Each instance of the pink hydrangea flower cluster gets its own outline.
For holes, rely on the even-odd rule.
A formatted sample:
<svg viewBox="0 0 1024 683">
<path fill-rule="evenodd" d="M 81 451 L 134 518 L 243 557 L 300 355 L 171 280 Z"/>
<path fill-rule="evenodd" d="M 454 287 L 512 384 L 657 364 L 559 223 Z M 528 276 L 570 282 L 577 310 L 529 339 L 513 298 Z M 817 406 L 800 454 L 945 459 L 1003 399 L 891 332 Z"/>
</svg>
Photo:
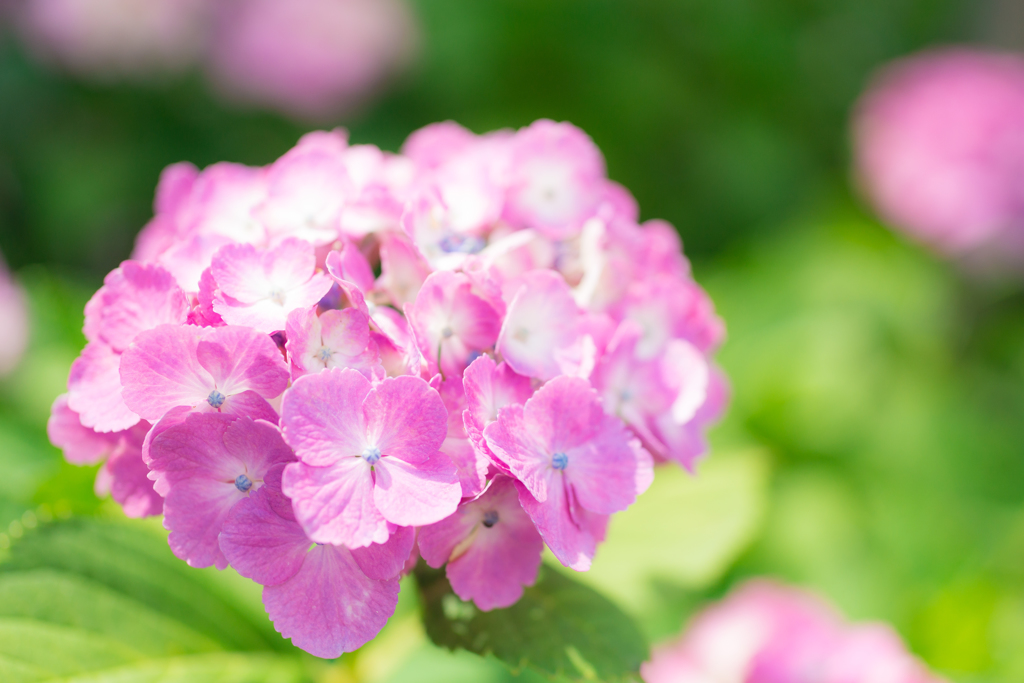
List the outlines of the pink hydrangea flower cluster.
<svg viewBox="0 0 1024 683">
<path fill-rule="evenodd" d="M 985 261 L 1024 261 L 1024 57 L 964 49 L 954 49 L 922 54 L 897 62 L 883 70 L 858 104 L 853 126 L 857 174 L 862 188 L 886 221 L 946 255 Z"/>
<path fill-rule="evenodd" d="M 383 81 L 409 64 L 418 44 L 418 27 L 406 0 L 193 0 L 13 0 L 15 20 L 29 49 L 44 61 L 54 63 L 78 75 L 105 80 L 150 80 L 203 64 L 216 91 L 225 97 L 267 107 L 304 119 L 326 120 L 361 104 Z"/>
<path fill-rule="evenodd" d="M 925 666 L 908 652 L 900 638 L 889 626 L 880 623 L 850 624 L 815 595 L 766 580 L 753 580 L 734 590 L 725 600 L 710 607 L 698 615 L 679 639 L 656 648 L 641 672 L 645 683 L 900 683 L 941 683 L 941 679 L 930 673 Z"/>
<path fill-rule="evenodd" d="M 194 566 L 232 567 L 263 585 L 267 612 L 281 633 L 314 654 L 332 658 L 373 638 L 396 606 L 399 576 L 420 558 L 446 571 L 455 593 L 484 610 L 512 605 L 536 578 L 544 545 L 573 570 L 588 570 L 611 514 L 628 508 L 652 481 L 654 461 L 674 461 L 690 469 L 705 450 L 704 430 L 722 412 L 726 386 L 711 359 L 725 332 L 706 293 L 693 281 L 674 229 L 660 221 L 638 224 L 637 205 L 627 191 L 606 178 L 603 158 L 591 139 L 572 125 L 542 120 L 524 129 L 477 136 L 453 123 L 434 124 L 411 135 L 399 156 L 368 145 L 350 145 L 342 131 L 311 133 L 272 165 L 260 169 L 222 162 L 200 172 L 188 164 L 171 165 L 160 178 L 153 221 L 140 234 L 133 258 L 110 273 L 85 310 L 86 347 L 71 369 L 67 394 L 57 399 L 50 424 L 50 436 L 72 463 L 104 463 L 99 479 L 130 516 L 163 513 L 172 551 Z"/>
</svg>

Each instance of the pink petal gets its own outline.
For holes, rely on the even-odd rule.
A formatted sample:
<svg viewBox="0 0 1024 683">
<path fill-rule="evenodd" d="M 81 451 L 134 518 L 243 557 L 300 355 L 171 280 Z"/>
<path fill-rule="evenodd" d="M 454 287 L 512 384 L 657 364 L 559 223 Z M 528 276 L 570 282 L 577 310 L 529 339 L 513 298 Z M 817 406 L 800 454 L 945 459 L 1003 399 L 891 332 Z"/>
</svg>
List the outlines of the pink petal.
<svg viewBox="0 0 1024 683">
<path fill-rule="evenodd" d="M 368 379 L 372 379 L 382 373 L 377 345 L 370 339 L 369 320 L 365 314 L 354 308 L 339 310 L 328 310 L 317 316 L 316 307 L 308 309 L 297 309 L 289 315 L 286 331 L 288 352 L 294 380 L 306 374 L 319 372 L 326 368 L 350 368 L 358 370 Z"/>
<path fill-rule="evenodd" d="M 516 482 L 520 504 L 533 521 L 543 540 L 562 564 L 577 571 L 585 571 L 589 569 L 599 541 L 603 540 L 608 516 L 590 513 L 571 504 L 569 492 L 565 486 L 553 486 L 549 488 L 548 500 L 543 503 L 537 501 L 521 482 Z"/>
<path fill-rule="evenodd" d="M 264 586 L 279 584 L 289 579 L 299 571 L 312 543 L 295 520 L 283 517 L 274 509 L 282 504 L 290 505 L 289 501 L 269 483 L 236 505 L 219 534 L 219 546 L 232 567 L 242 575 Z M 281 503 L 276 507 L 271 501 L 276 497 Z"/>
<path fill-rule="evenodd" d="M 247 417 L 256 420 L 262 420 L 277 425 L 280 417 L 267 400 L 255 391 L 248 390 L 227 397 L 221 407 L 220 412 L 241 417 Z M 205 402 L 200 405 L 198 409 L 204 412 L 214 410 Z"/>
<path fill-rule="evenodd" d="M 217 329 L 187 326 L 163 325 L 139 335 L 122 356 L 120 369 L 125 404 L 149 421 L 156 422 L 169 410 L 178 406 L 194 406 L 205 400 L 216 386 L 214 378 L 200 364 L 196 356 L 196 349 L 205 329 Z"/>
<path fill-rule="evenodd" d="M 170 543 L 176 554 L 194 566 L 216 565 L 222 569 L 227 563 L 217 544 L 217 536 L 232 507 L 254 488 L 258 489 L 273 466 L 293 460 L 293 456 L 272 424 L 215 413 L 192 413 L 181 423 L 168 428 L 152 440 L 149 450 L 151 470 L 157 474 L 159 484 L 167 489 L 165 504 L 165 527 L 171 530 Z"/>
<path fill-rule="evenodd" d="M 356 563 L 369 578 L 380 580 L 385 580 L 397 577 L 403 570 L 413 550 L 417 538 L 416 530 L 412 527 L 398 527 L 386 542 L 382 544 L 373 544 L 365 547 L 352 550 L 351 554 Z"/>
<path fill-rule="evenodd" d="M 206 328 L 196 350 L 197 360 L 212 376 L 219 389 L 225 396 L 252 389 L 268 400 L 280 395 L 288 385 L 289 373 L 281 352 L 269 336 L 248 328 L 230 326 Z"/>
<path fill-rule="evenodd" d="M 413 464 L 396 457 L 384 457 L 374 466 L 376 477 L 373 492 L 373 498 L 377 508 L 386 520 L 400 526 L 418 526 L 439 521 L 455 511 L 461 498 L 462 492 L 455 466 L 448 456 L 436 451 L 432 455 Z"/>
<path fill-rule="evenodd" d="M 455 514 L 435 524 L 422 528 L 419 537 L 419 546 L 424 559 L 433 567 L 447 562 L 447 575 L 456 594 L 464 600 L 473 600 L 480 609 L 487 610 L 511 606 L 522 596 L 524 586 L 534 584 L 541 561 L 543 542 L 533 523 L 519 503 L 517 491 L 511 479 L 498 476 L 485 493 L 477 499 L 463 504 Z"/>
<path fill-rule="evenodd" d="M 313 375 L 308 375 L 298 379 L 285 394 L 282 402 L 281 419 L 285 439 L 294 449 L 300 460 L 312 466 L 327 466 L 352 456 L 361 455 L 367 445 L 364 419 L 363 402 L 371 390 L 371 383 L 357 371 L 349 369 L 332 369 Z"/>
<path fill-rule="evenodd" d="M 318 546 L 310 550 L 297 574 L 282 584 L 266 587 L 263 592 L 264 605 L 277 630 L 297 646 L 316 656 L 329 659 L 354 650 L 374 638 L 393 613 L 397 604 L 399 580 L 378 581 L 365 577 L 346 548 L 331 546 Z"/>
<path fill-rule="evenodd" d="M 374 387 L 366 397 L 362 406 L 366 428 L 367 443 L 377 447 L 382 454 L 414 464 L 433 458 L 447 435 L 447 414 L 438 392 L 418 377 L 403 376 L 386 379 Z"/>
<path fill-rule="evenodd" d="M 68 381 L 68 407 L 79 414 L 82 425 L 103 432 L 117 432 L 128 428 L 139 422 L 139 415 L 130 410 L 123 399 L 122 383 L 118 370 L 121 357 L 108 346 L 100 342 L 89 342 L 72 365 Z"/>
<path fill-rule="evenodd" d="M 115 447 L 120 437 L 120 432 L 101 433 L 85 427 L 81 423 L 79 415 L 68 407 L 68 394 L 63 394 L 55 398 L 47 424 L 47 433 L 51 443 L 63 450 L 65 459 L 71 464 L 80 465 L 91 465 L 100 462 L 108 456 Z"/>
<path fill-rule="evenodd" d="M 370 466 L 361 457 L 347 457 L 328 467 L 314 467 L 301 462 L 289 465 L 285 470 L 282 487 L 284 494 L 291 498 L 295 517 L 311 540 L 318 543 L 340 544 L 352 548 L 364 547 L 373 543 L 385 543 L 389 537 L 388 524 L 375 503 L 373 473 Z"/>
<path fill-rule="evenodd" d="M 126 437 L 119 448 L 113 453 L 104 468 L 110 477 L 110 491 L 114 500 L 121 505 L 126 517 L 138 518 L 163 514 L 163 498 L 154 490 L 154 482 L 148 478 L 149 470 L 141 455 L 143 433 L 132 438 Z"/>
<path fill-rule="evenodd" d="M 484 428 L 496 419 L 501 408 L 515 404 L 524 404 L 532 394 L 532 386 L 529 378 L 515 373 L 505 362 L 497 366 L 490 356 L 484 355 L 474 360 L 466 370 L 463 379 L 466 398 L 466 409 L 463 415 L 466 432 L 474 448 L 481 456 L 489 457 L 490 453 L 483 435 Z"/>
</svg>

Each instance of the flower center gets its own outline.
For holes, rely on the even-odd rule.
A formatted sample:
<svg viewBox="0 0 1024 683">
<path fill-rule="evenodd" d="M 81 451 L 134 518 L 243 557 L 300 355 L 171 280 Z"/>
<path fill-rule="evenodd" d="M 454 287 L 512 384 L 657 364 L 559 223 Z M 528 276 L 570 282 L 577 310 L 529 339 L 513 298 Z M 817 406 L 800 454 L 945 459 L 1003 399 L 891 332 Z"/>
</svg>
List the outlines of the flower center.
<svg viewBox="0 0 1024 683">
<path fill-rule="evenodd" d="M 447 339 L 453 336 L 454 332 L 450 326 L 447 326 L 442 329 L 441 334 L 443 338 Z"/>
<path fill-rule="evenodd" d="M 484 240 L 479 237 L 455 234 L 444 236 L 439 245 L 441 250 L 447 253 L 457 253 L 474 254 L 479 252 L 486 246 Z"/>
<path fill-rule="evenodd" d="M 316 354 L 316 358 L 325 364 L 329 362 L 333 355 L 333 351 L 329 347 L 323 346 Z"/>
<path fill-rule="evenodd" d="M 215 389 L 208 395 L 207 401 L 213 408 L 218 409 L 223 405 L 226 399 L 226 396 L 217 390 Z"/>
<path fill-rule="evenodd" d="M 281 288 L 275 288 L 270 291 L 269 296 L 270 300 L 274 303 L 280 306 L 285 306 L 285 293 Z"/>
<path fill-rule="evenodd" d="M 483 517 L 483 525 L 487 528 L 492 528 L 499 520 L 499 516 L 497 511 L 493 510 L 488 510 Z"/>
<path fill-rule="evenodd" d="M 252 485 L 252 481 L 244 474 L 239 474 L 234 483 L 235 487 L 241 492 L 246 493 L 251 489 Z"/>
<path fill-rule="evenodd" d="M 381 453 L 380 449 L 374 446 L 369 446 L 363 452 L 361 456 L 368 464 L 373 465 L 377 463 L 381 457 Z"/>
<path fill-rule="evenodd" d="M 552 467 L 557 470 L 563 470 L 567 467 L 568 461 L 567 455 L 563 452 L 555 452 L 552 457 Z"/>
</svg>

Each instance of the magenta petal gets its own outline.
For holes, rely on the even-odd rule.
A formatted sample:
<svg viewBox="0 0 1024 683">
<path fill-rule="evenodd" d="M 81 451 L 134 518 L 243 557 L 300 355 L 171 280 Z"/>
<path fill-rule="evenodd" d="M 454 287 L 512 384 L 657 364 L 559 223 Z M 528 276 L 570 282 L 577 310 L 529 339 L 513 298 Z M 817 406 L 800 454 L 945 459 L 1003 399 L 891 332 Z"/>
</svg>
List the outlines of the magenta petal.
<svg viewBox="0 0 1024 683">
<path fill-rule="evenodd" d="M 375 387 L 366 398 L 363 404 L 367 439 L 384 454 L 414 464 L 433 457 L 445 439 L 447 432 L 447 413 L 438 392 L 418 377 L 401 376 L 386 379 Z"/>
<path fill-rule="evenodd" d="M 359 567 L 370 579 L 385 580 L 398 576 L 402 571 L 411 554 L 416 541 L 416 530 L 412 527 L 399 527 L 391 535 L 387 542 L 382 544 L 376 544 L 352 550 L 351 554 Z"/>
<path fill-rule="evenodd" d="M 122 397 L 122 383 L 118 370 L 121 357 L 108 346 L 100 342 L 90 342 L 83 350 L 81 355 L 72 364 L 68 381 L 68 407 L 79 414 L 82 425 L 100 432 L 117 432 L 128 428 L 139 422 L 139 415 L 129 409 Z"/>
<path fill-rule="evenodd" d="M 188 301 L 173 277 L 160 266 L 125 261 L 105 278 L 104 285 L 97 293 L 87 312 L 97 315 L 99 320 L 89 320 L 86 325 L 96 330 L 100 338 L 117 351 L 123 351 L 139 333 L 162 324 L 180 324 L 185 322 L 188 312 Z"/>
<path fill-rule="evenodd" d="M 455 511 L 461 498 L 461 490 L 456 469 L 450 458 L 442 453 L 436 451 L 432 456 L 413 465 L 403 460 L 393 457 L 382 458 L 375 466 L 376 480 L 372 497 L 379 511 L 388 521 L 401 526 L 418 526 L 438 521 Z"/>
<path fill-rule="evenodd" d="M 150 422 L 158 421 L 169 409 L 179 406 L 194 406 L 206 399 L 215 385 L 213 377 L 200 365 L 196 356 L 196 349 L 205 328 L 189 326 L 162 325 L 138 335 L 132 344 L 122 355 L 120 369 L 125 404 Z"/>
<path fill-rule="evenodd" d="M 294 463 L 285 468 L 282 487 L 285 494 L 291 499 L 295 517 L 313 542 L 340 544 L 352 548 L 364 547 L 373 543 L 385 543 L 389 537 L 387 523 L 374 501 L 373 476 L 370 466 L 361 458 L 350 456 L 329 467 L 315 467 L 302 463 Z"/>
<path fill-rule="evenodd" d="M 270 618 L 283 637 L 291 639 L 294 645 L 318 657 L 335 658 L 346 652 L 351 652 L 375 637 L 393 613 L 397 604 L 399 580 L 379 581 L 365 577 L 346 548 L 331 546 L 318 546 L 309 551 L 298 573 L 284 583 L 266 587 L 263 592 L 263 601 Z"/>
<path fill-rule="evenodd" d="M 294 449 L 300 460 L 312 466 L 328 466 L 346 457 L 360 455 L 366 447 L 362 403 L 371 390 L 371 383 L 357 371 L 349 369 L 330 369 L 317 374 L 300 377 L 285 394 L 282 402 L 281 419 L 285 439 Z"/>
<path fill-rule="evenodd" d="M 237 505 L 224 524 L 219 537 L 220 548 L 232 566 L 242 575 L 266 586 L 282 583 L 298 573 L 312 543 L 293 519 L 286 519 L 276 512 L 271 499 L 277 497 L 285 503 L 289 502 L 280 493 L 272 491 L 270 486 L 264 486 Z"/>
<path fill-rule="evenodd" d="M 99 433 L 82 425 L 78 414 L 69 408 L 67 394 L 62 394 L 54 401 L 47 424 L 47 433 L 51 443 L 63 450 L 65 459 L 71 464 L 80 465 L 90 465 L 100 462 L 110 454 L 119 439 L 119 433 Z"/>
</svg>

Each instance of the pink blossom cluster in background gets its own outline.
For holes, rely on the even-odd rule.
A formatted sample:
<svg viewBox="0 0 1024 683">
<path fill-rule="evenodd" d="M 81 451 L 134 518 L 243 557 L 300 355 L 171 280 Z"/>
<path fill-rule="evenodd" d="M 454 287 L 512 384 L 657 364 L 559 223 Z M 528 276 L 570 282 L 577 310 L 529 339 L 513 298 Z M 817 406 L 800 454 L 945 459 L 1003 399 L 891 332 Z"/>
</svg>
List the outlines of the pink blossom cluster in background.
<svg viewBox="0 0 1024 683">
<path fill-rule="evenodd" d="M 324 120 L 357 106 L 383 81 L 409 63 L 418 43 L 418 29 L 408 6 L 404 0 L 178 0 L 13 0 L 16 21 L 29 50 L 40 58 L 79 75 L 104 80 L 153 80 L 203 64 L 215 89 L 226 98 L 275 109 L 303 119 Z"/>
<path fill-rule="evenodd" d="M 941 683 L 941 679 L 932 674 L 907 651 L 899 636 L 888 626 L 880 623 L 850 624 L 815 595 L 766 580 L 752 580 L 740 586 L 721 602 L 711 606 L 697 616 L 679 639 L 654 649 L 651 660 L 643 665 L 641 672 L 645 683 Z"/>
<path fill-rule="evenodd" d="M 611 514 L 626 509 L 652 482 L 654 461 L 672 461 L 691 469 L 706 449 L 704 430 L 723 410 L 726 390 L 711 357 L 725 333 L 708 296 L 693 280 L 675 231 L 663 221 L 638 222 L 637 204 L 626 190 L 606 178 L 603 156 L 588 136 L 570 124 L 541 120 L 526 128 L 478 136 L 449 121 L 413 133 L 398 156 L 369 145 L 350 145 L 343 131 L 310 133 L 276 162 L 261 169 L 223 162 L 199 171 L 187 163 L 166 168 L 157 191 L 155 216 L 138 238 L 134 257 L 109 274 L 84 311 L 87 345 L 72 367 L 67 392 L 54 405 L 49 434 L 71 463 L 104 463 L 99 481 L 132 517 L 163 513 L 172 550 L 193 566 L 229 566 L 263 585 L 266 609 L 279 632 L 313 654 L 331 658 L 374 637 L 396 606 L 399 576 L 420 558 L 445 570 L 455 592 L 484 610 L 512 605 L 536 578 L 544 543 L 566 567 L 588 570 Z"/>
<path fill-rule="evenodd" d="M 880 73 L 857 106 L 854 122 L 854 144 L 857 178 L 869 199 L 887 222 L 946 255 L 966 259 L 983 265 L 1019 266 L 1024 260 L 1024 57 L 964 49 L 951 49 L 920 54 L 894 63 Z"/>
<path fill-rule="evenodd" d="M 24 292 L 11 276 L 2 256 L 0 256 L 0 325 L 3 329 L 3 334 L 0 338 L 0 377 L 7 375 L 16 367 L 22 356 L 28 343 L 29 329 L 28 314 Z"/>
</svg>

